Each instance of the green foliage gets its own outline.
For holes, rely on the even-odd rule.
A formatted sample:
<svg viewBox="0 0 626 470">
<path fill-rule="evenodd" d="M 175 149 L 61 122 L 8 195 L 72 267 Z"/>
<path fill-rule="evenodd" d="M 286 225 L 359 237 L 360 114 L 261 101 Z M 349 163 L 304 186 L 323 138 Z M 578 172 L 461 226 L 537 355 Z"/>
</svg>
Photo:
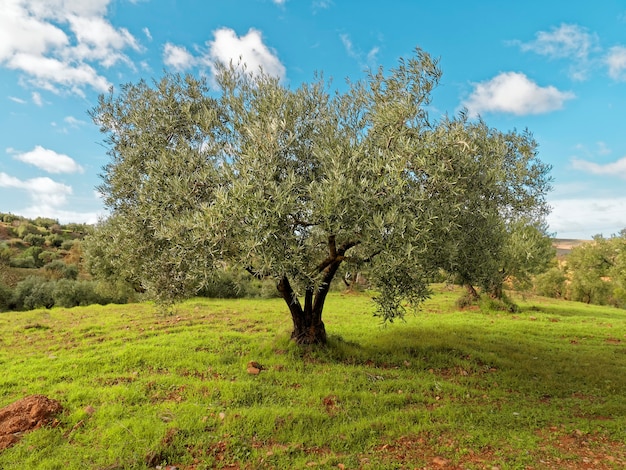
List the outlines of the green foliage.
<svg viewBox="0 0 626 470">
<path fill-rule="evenodd" d="M 12 302 L 15 304 L 17 310 L 30 310 L 38 308 L 50 308 L 54 306 L 54 298 L 53 294 L 54 284 L 41 277 L 31 276 L 19 283 L 14 290 Z"/>
<path fill-rule="evenodd" d="M 43 265 L 49 264 L 51 262 L 58 259 L 60 256 L 58 252 L 56 251 L 52 251 L 46 250 L 42 252 L 37 256 Z"/>
<path fill-rule="evenodd" d="M 8 264 L 13 254 L 11 249 L 10 248 L 7 243 L 1 241 L 0 246 L 0 264 Z"/>
<path fill-rule="evenodd" d="M 19 238 L 24 239 L 25 236 L 29 234 L 39 234 L 39 230 L 37 226 L 27 221 L 23 221 L 16 227 L 16 232 Z"/>
<path fill-rule="evenodd" d="M 37 217 L 37 218 L 33 220 L 33 224 L 40 227 L 44 227 L 48 229 L 52 226 L 54 225 L 58 225 L 59 223 L 57 219 L 48 218 L 42 217 Z"/>
<path fill-rule="evenodd" d="M 23 237 L 24 242 L 25 242 L 32 246 L 39 246 L 39 247 L 43 246 L 45 242 L 45 238 L 44 236 L 39 234 L 29 233 Z"/>
<path fill-rule="evenodd" d="M 13 292 L 0 278 L 0 312 L 3 312 L 9 310 L 11 306 L 13 298 Z"/>
<path fill-rule="evenodd" d="M 566 294 L 566 285 L 567 277 L 561 268 L 555 265 L 544 273 L 537 275 L 534 279 L 534 291 L 539 295 L 554 298 L 565 298 Z"/>
<path fill-rule="evenodd" d="M 0 213 L 0 220 L 6 223 L 10 224 L 14 222 L 15 221 L 24 220 L 24 218 L 20 216 L 9 213 Z"/>
<path fill-rule="evenodd" d="M 31 256 L 23 257 L 19 257 L 11 258 L 9 263 L 11 267 L 19 268 L 32 269 L 36 267 L 35 261 Z"/>
<path fill-rule="evenodd" d="M 54 233 L 46 237 L 46 242 L 49 246 L 57 248 L 60 248 L 65 240 L 61 235 L 57 233 Z"/>
<path fill-rule="evenodd" d="M 71 250 L 74 245 L 76 242 L 76 240 L 72 239 L 70 240 L 64 240 L 62 243 L 60 248 L 63 250 L 67 251 Z"/>
<path fill-rule="evenodd" d="M 339 268 L 362 273 L 377 292 L 378 315 L 387 320 L 403 317 L 408 307 L 415 307 L 429 295 L 428 283 L 443 269 L 466 276 L 467 281 L 500 286 L 506 276 L 529 274 L 539 262 L 526 263 L 537 252 L 529 241 L 542 229 L 549 168 L 537 158 L 536 144 L 528 132 L 498 132 L 482 122 L 470 122 L 466 115 L 435 122 L 426 111 L 441 75 L 437 62 L 419 48 L 409 60 L 401 59 L 395 68 L 368 73 L 364 80 L 350 83 L 345 92 L 333 92 L 323 79 L 290 90 L 273 77 L 232 64 L 217 66 L 216 89 L 212 91 L 204 80 L 167 74 L 160 81 L 124 85 L 118 94 L 102 95 L 91 116 L 105 134 L 111 159 L 104 172 L 100 190 L 112 217 L 100 223 L 84 244 L 90 272 L 103 279 L 127 282 L 166 304 L 214 285 L 219 295 L 234 294 L 236 282 L 216 274 L 226 266 L 272 280 L 289 307 L 294 323 L 294 338 L 301 340 L 300 332 L 323 330 L 322 311 L 327 293 Z M 509 267 L 507 256 L 514 251 L 509 245 L 516 245 L 516 265 Z M 528 239 L 520 241 L 515 233 L 519 223 Z M 325 332 L 311 341 L 325 341 Z"/>
<path fill-rule="evenodd" d="M 78 266 L 71 264 L 67 264 L 60 260 L 54 260 L 44 266 L 44 269 L 49 277 L 56 279 L 65 279 L 76 280 L 78 276 Z"/>
</svg>

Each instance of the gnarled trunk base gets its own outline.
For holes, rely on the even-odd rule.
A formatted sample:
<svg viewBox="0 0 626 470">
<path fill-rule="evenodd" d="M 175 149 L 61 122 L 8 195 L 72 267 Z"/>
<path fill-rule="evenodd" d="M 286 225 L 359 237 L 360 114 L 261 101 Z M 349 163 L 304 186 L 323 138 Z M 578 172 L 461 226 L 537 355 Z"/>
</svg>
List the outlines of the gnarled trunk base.
<svg viewBox="0 0 626 470">
<path fill-rule="evenodd" d="M 297 344 L 304 345 L 309 345 L 326 344 L 327 338 L 325 327 L 323 321 L 318 324 L 305 327 L 298 327 L 294 326 L 294 329 L 291 335 L 291 339 Z"/>
</svg>

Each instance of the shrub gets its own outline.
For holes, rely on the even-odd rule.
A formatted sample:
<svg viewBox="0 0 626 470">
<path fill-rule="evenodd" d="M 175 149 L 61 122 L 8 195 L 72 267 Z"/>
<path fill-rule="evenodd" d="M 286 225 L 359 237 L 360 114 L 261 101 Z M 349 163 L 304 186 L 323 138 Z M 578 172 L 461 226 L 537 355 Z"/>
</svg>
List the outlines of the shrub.
<svg viewBox="0 0 626 470">
<path fill-rule="evenodd" d="M 43 251 L 42 247 L 36 246 L 31 246 L 22 252 L 21 258 L 32 258 L 34 262 L 34 267 L 42 267 L 43 263 L 39 257 L 39 256 Z"/>
<path fill-rule="evenodd" d="M 18 237 L 24 239 L 25 236 L 29 234 L 39 234 L 39 230 L 38 227 L 29 222 L 24 221 L 19 224 L 17 228 L 17 233 Z"/>
<path fill-rule="evenodd" d="M 53 283 L 53 294 L 55 306 L 69 308 L 77 306 L 84 306 L 98 303 L 103 304 L 107 302 L 96 292 L 96 284 L 90 281 L 79 281 L 66 279 L 62 279 Z"/>
<path fill-rule="evenodd" d="M 45 237 L 39 234 L 28 233 L 23 239 L 24 241 L 32 246 L 38 246 L 40 247 L 44 245 L 45 241 Z"/>
<path fill-rule="evenodd" d="M 17 257 L 15 258 L 11 258 L 9 264 L 12 267 L 19 268 L 32 269 L 36 267 L 34 259 L 31 257 Z"/>
<path fill-rule="evenodd" d="M 38 217 L 33 221 L 35 225 L 42 227 L 49 228 L 53 225 L 58 224 L 58 220 L 50 218 Z"/>
<path fill-rule="evenodd" d="M 8 264 L 10 261 L 12 255 L 12 251 L 6 243 L 0 243 L 0 264 Z"/>
<path fill-rule="evenodd" d="M 64 240 L 61 245 L 61 249 L 64 250 L 68 251 L 71 250 L 75 243 L 75 240 L 71 239 L 72 240 Z"/>
<path fill-rule="evenodd" d="M 535 277 L 534 282 L 534 292 L 539 295 L 555 298 L 560 298 L 564 297 L 567 278 L 560 268 L 556 267 L 552 267 L 546 272 Z"/>
<path fill-rule="evenodd" d="M 62 246 L 63 242 L 65 241 L 64 239 L 61 235 L 57 234 L 53 234 L 46 237 L 46 242 L 49 246 L 58 248 Z"/>
<path fill-rule="evenodd" d="M 54 297 L 53 295 L 54 283 L 37 276 L 31 276 L 18 283 L 14 291 L 13 301 L 17 310 L 28 310 L 38 308 L 50 308 L 54 306 Z"/>
<path fill-rule="evenodd" d="M 78 269 L 76 265 L 71 264 L 69 265 L 60 260 L 54 260 L 44 266 L 44 269 L 49 277 L 56 279 L 70 279 L 75 280 L 78 276 Z"/>
<path fill-rule="evenodd" d="M 8 213 L 2 213 L 4 214 L 0 214 L 0 218 L 3 222 L 8 223 L 12 223 L 15 221 L 19 220 L 23 220 L 23 217 Z"/>
<path fill-rule="evenodd" d="M 38 256 L 39 260 L 45 265 L 59 258 L 59 254 L 57 252 L 45 250 L 41 252 Z"/>
<path fill-rule="evenodd" d="M 13 292 L 10 288 L 0 281 L 0 313 L 11 309 L 13 296 Z"/>
</svg>

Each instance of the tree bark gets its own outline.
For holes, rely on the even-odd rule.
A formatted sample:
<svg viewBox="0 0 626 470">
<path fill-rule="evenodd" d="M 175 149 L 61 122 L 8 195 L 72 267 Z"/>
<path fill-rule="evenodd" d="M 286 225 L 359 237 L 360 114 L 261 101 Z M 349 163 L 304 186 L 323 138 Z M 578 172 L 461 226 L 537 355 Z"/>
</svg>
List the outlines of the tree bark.
<svg viewBox="0 0 626 470">
<path fill-rule="evenodd" d="M 326 298 L 330 289 L 331 283 L 341 263 L 345 258 L 345 252 L 359 243 L 357 242 L 347 242 L 337 248 L 334 235 L 330 235 L 328 241 L 329 256 L 316 267 L 322 278 L 320 285 L 315 289 L 312 285 L 306 288 L 303 308 L 285 275 L 278 283 L 277 288 L 290 310 L 293 326 L 291 337 L 297 344 L 326 344 L 327 338 L 325 326 L 322 320 L 322 314 Z"/>
<path fill-rule="evenodd" d="M 321 309 L 315 313 L 314 303 L 317 304 L 317 298 L 315 298 L 312 286 L 305 291 L 305 306 L 303 308 L 291 286 L 287 278 L 283 277 L 277 285 L 278 290 L 288 306 L 291 314 L 293 325 L 293 330 L 290 338 L 297 343 L 302 345 L 313 344 L 326 344 L 327 338 L 325 327 L 321 317 Z"/>
<path fill-rule="evenodd" d="M 474 287 L 471 283 L 467 282 L 465 285 L 468 295 L 471 300 L 471 301 L 475 301 L 479 300 L 480 297 L 478 293 Z"/>
</svg>

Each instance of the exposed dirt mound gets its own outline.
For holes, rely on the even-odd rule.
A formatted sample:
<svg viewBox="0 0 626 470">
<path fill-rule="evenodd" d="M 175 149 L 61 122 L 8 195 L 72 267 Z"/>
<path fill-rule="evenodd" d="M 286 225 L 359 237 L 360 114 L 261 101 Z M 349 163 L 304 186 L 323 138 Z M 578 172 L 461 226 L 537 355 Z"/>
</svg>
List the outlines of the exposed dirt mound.
<svg viewBox="0 0 626 470">
<path fill-rule="evenodd" d="M 62 408 L 60 403 L 55 400 L 50 399 L 42 395 L 33 395 L 24 398 L 5 407 L 0 410 L 0 451 L 4 450 L 17 442 L 24 433 L 54 422 L 53 418 Z"/>
</svg>

